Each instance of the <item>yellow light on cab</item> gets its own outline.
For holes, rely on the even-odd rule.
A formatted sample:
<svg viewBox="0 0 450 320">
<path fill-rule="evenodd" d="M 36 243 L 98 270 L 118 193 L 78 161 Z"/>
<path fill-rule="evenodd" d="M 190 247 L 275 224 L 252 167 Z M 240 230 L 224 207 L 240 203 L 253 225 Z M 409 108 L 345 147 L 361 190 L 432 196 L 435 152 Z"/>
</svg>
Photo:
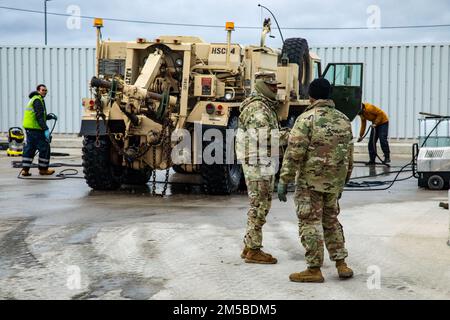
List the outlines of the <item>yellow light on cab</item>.
<svg viewBox="0 0 450 320">
<path fill-rule="evenodd" d="M 226 22 L 226 26 L 225 26 L 227 31 L 234 31 L 234 22 Z"/>
<path fill-rule="evenodd" d="M 94 22 L 93 26 L 96 27 L 103 27 L 103 19 L 101 18 L 94 18 Z"/>
</svg>

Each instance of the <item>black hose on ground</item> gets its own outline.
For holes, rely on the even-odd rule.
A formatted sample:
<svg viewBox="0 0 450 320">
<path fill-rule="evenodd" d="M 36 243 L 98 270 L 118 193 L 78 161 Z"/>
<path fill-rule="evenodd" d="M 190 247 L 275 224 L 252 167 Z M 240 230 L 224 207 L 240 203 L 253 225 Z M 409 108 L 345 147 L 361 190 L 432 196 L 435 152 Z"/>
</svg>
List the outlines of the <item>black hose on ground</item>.
<svg viewBox="0 0 450 320">
<path fill-rule="evenodd" d="M 414 164 L 415 162 L 414 151 L 410 162 L 400 168 L 400 170 L 396 171 L 385 172 L 375 175 L 364 176 L 351 178 L 350 180 L 354 180 L 359 179 L 384 175 L 389 175 L 395 173 L 397 173 L 393 180 L 375 181 L 363 181 L 359 183 L 351 181 L 345 185 L 344 191 L 381 191 L 386 190 L 392 187 L 395 182 L 407 180 L 415 176 L 415 171 Z M 373 146 L 375 150 L 376 156 L 381 162 L 381 164 L 391 167 L 390 165 L 383 162 L 378 155 L 376 151 L 376 147 L 375 143 L 376 141 L 375 137 L 376 135 L 375 128 L 373 128 Z M 406 178 L 398 179 L 399 175 L 403 172 L 412 172 L 412 175 Z M 372 188 L 380 186 L 390 184 L 384 188 Z M 404 170 L 409 166 L 412 166 L 412 168 L 408 170 Z M 367 135 L 368 131 L 367 131 L 364 137 Z"/>
<path fill-rule="evenodd" d="M 399 170 L 394 172 L 398 173 L 393 180 L 381 181 L 364 181 L 360 183 L 352 182 L 347 183 L 343 191 L 381 191 L 386 190 L 392 187 L 394 183 L 400 181 L 405 181 L 415 176 L 413 175 L 406 178 L 398 179 L 398 176 L 403 172 L 409 172 L 412 170 L 404 170 L 413 163 L 411 161 L 405 165 Z M 382 188 L 373 189 L 372 186 L 379 186 L 389 184 L 389 186 Z M 352 179 L 359 179 L 364 177 L 356 177 Z"/>
<path fill-rule="evenodd" d="M 43 180 L 41 181 L 48 180 L 63 180 L 67 178 L 73 178 L 84 179 L 84 177 L 79 176 L 75 176 L 79 173 L 77 169 L 65 169 L 61 171 L 53 177 L 49 177 L 45 178 L 41 177 L 25 177 L 21 175 L 23 170 L 24 169 L 21 169 L 17 176 L 18 179 L 29 180 Z M 73 171 L 70 173 L 64 173 L 68 171 Z"/>
<path fill-rule="evenodd" d="M 375 135 L 375 128 L 369 127 L 366 131 L 366 133 L 360 138 L 363 139 L 367 136 L 367 135 L 372 128 L 374 130 L 373 139 L 373 144 L 376 156 L 380 161 L 380 163 L 375 162 L 375 165 L 380 164 L 385 166 L 390 167 L 390 165 L 386 163 L 384 163 L 378 155 L 377 152 L 375 142 L 376 142 Z M 361 163 L 365 164 L 367 162 L 361 161 L 356 161 L 353 163 Z"/>
</svg>

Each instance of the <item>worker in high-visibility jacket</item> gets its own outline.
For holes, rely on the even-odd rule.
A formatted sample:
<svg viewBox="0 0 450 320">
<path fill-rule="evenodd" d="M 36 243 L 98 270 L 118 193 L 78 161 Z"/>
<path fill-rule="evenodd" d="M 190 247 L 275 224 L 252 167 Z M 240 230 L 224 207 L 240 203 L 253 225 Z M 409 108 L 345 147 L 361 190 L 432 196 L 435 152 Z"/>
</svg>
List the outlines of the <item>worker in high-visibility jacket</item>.
<svg viewBox="0 0 450 320">
<path fill-rule="evenodd" d="M 23 122 L 23 126 L 26 132 L 26 144 L 24 148 L 22 162 L 22 176 L 28 176 L 32 175 L 29 171 L 31 167 L 36 151 L 39 151 L 38 167 L 40 175 L 51 175 L 56 171 L 49 169 L 50 153 L 50 131 L 45 121 L 55 119 L 57 117 L 51 114 L 47 115 L 44 99 L 48 92 L 47 87 L 43 84 L 39 84 L 36 89 L 36 91 L 31 92 L 29 96 L 30 100 L 25 107 Z"/>
<path fill-rule="evenodd" d="M 375 165 L 376 156 L 377 156 L 376 148 L 376 144 L 379 138 L 381 147 L 384 154 L 384 159 L 383 163 L 390 163 L 390 150 L 388 140 L 389 119 L 387 115 L 383 110 L 376 106 L 366 102 L 362 104 L 359 114 L 361 121 L 360 136 L 357 142 L 361 142 L 365 133 L 366 127 L 366 120 L 372 121 L 370 137 L 368 145 L 369 157 L 370 161 L 365 164 L 368 165 Z"/>
</svg>

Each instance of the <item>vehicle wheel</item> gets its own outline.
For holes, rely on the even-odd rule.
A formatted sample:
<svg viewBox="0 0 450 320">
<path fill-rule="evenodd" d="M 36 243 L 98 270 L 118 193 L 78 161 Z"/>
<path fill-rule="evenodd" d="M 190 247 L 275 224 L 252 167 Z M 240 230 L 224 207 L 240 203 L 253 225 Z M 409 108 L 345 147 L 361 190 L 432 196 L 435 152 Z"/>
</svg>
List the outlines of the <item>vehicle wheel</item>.
<svg viewBox="0 0 450 320">
<path fill-rule="evenodd" d="M 289 38 L 284 41 L 284 44 L 282 50 L 282 56 L 285 52 L 287 54 L 290 63 L 297 63 L 299 67 L 298 80 L 299 78 L 299 91 L 300 97 L 306 99 L 308 95 L 308 89 L 310 81 L 310 68 L 309 49 L 308 44 L 306 39 L 300 38 Z M 304 81 L 302 82 L 303 77 L 304 77 Z"/>
<path fill-rule="evenodd" d="M 82 156 L 82 163 L 84 176 L 87 183 L 93 190 L 115 190 L 119 188 L 121 184 L 121 177 L 122 175 L 121 168 L 113 165 L 110 160 L 110 143 L 109 138 L 103 136 L 99 138 L 99 147 L 96 146 L 96 139 L 92 136 L 85 136 L 83 141 Z"/>
<path fill-rule="evenodd" d="M 443 178 L 439 175 L 433 175 L 428 178 L 428 185 L 429 189 L 434 190 L 442 190 L 445 184 L 445 182 Z"/>
<path fill-rule="evenodd" d="M 241 165 L 237 163 L 235 159 L 233 164 L 226 164 L 226 147 L 230 142 L 226 142 L 226 130 L 222 129 L 221 131 L 224 138 L 223 149 L 223 164 L 207 164 L 203 163 L 201 166 L 201 173 L 203 180 L 204 189 L 207 194 L 216 195 L 228 195 L 238 190 L 242 174 L 242 170 Z M 227 129 L 232 129 L 237 130 L 238 122 L 238 115 L 232 115 L 229 120 L 229 123 Z M 203 150 L 209 145 L 214 144 L 214 141 L 203 142 Z M 230 145 L 233 149 L 233 154 L 235 154 L 234 149 L 234 141 Z"/>
<path fill-rule="evenodd" d="M 151 177 L 152 171 L 152 170 L 148 168 L 149 169 L 135 170 L 137 169 L 126 168 L 123 177 L 123 182 L 124 184 L 133 185 L 143 185 L 147 184 Z"/>
</svg>

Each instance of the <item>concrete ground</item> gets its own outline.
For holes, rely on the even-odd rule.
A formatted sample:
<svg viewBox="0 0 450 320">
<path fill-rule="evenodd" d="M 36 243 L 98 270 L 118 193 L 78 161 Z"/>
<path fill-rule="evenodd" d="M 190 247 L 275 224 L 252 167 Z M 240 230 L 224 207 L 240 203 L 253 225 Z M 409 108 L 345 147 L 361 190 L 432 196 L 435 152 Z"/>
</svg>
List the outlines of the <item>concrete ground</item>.
<svg viewBox="0 0 450 320">
<path fill-rule="evenodd" d="M 245 193 L 226 196 L 205 196 L 192 181 L 198 182 L 198 177 L 173 173 L 171 180 L 183 183 L 171 185 L 167 198 L 152 197 L 150 186 L 143 188 L 126 187 L 114 192 L 97 192 L 90 189 L 83 179 L 37 181 L 17 179 L 18 169 L 11 168 L 11 158 L 0 152 L 0 299 L 364 299 L 450 299 L 450 248 L 447 244 L 449 233 L 449 211 L 438 207 L 439 201 L 447 201 L 447 191 L 431 191 L 418 188 L 416 178 L 398 182 L 389 190 L 344 192 L 341 202 L 341 219 L 349 253 L 348 262 L 355 272 L 355 278 L 345 281 L 339 280 L 332 262 L 326 259 L 323 269 L 324 284 L 303 284 L 289 282 L 288 275 L 305 268 L 304 251 L 298 240 L 297 222 L 290 192 L 287 204 L 275 200 L 264 229 L 264 248 L 279 259 L 276 265 L 245 264 L 239 256 L 246 222 L 247 199 Z M 52 162 L 80 163 L 80 149 L 73 149 L 68 157 L 53 158 Z M 394 158 L 392 171 L 408 161 L 406 157 Z M 353 176 L 364 176 L 370 171 L 359 164 Z M 382 172 L 384 168 L 378 167 L 375 172 Z M 388 176 L 375 179 L 392 179 Z"/>
</svg>

